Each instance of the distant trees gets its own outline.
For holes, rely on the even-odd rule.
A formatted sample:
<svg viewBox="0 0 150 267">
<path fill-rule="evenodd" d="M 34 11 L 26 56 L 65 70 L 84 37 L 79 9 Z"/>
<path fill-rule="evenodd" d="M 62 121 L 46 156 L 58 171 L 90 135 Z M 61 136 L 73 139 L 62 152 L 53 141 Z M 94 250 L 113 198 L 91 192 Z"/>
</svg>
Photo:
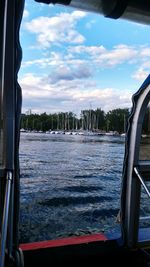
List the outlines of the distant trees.
<svg viewBox="0 0 150 267">
<path fill-rule="evenodd" d="M 125 108 L 126 109 L 122 109 L 118 108 L 120 109 L 115 109 L 111 111 L 108 112 L 105 117 L 106 131 L 116 131 L 120 133 L 122 133 L 126 131 L 126 125 L 127 119 L 129 115 L 129 109 Z"/>
<path fill-rule="evenodd" d="M 95 109 L 97 110 L 91 110 L 93 109 L 87 110 L 82 110 L 81 113 L 80 118 L 81 116 L 81 128 L 85 130 L 104 130 L 105 128 L 105 112 L 99 108 Z"/>
<path fill-rule="evenodd" d="M 115 109 L 110 111 L 106 113 L 100 108 L 98 108 L 95 110 L 91 109 L 87 110 L 82 110 L 80 116 L 80 118 L 77 118 L 77 115 L 72 112 L 63 112 L 51 114 L 43 113 L 39 115 L 40 114 L 31 114 L 27 115 L 22 113 L 21 128 L 22 128 L 26 130 L 32 131 L 34 130 L 41 131 L 46 132 L 44 131 L 55 130 L 68 130 L 68 131 L 72 130 L 76 130 L 83 129 L 81 130 L 100 131 L 116 131 L 120 133 L 124 132 L 126 128 L 126 121 L 129 114 L 129 109 Z"/>
</svg>

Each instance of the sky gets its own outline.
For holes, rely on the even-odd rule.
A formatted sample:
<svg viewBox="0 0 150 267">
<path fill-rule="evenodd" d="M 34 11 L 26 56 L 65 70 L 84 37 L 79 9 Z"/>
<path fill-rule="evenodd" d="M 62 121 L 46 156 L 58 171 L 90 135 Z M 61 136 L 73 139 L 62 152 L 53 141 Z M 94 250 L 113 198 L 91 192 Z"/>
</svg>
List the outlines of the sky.
<svg viewBox="0 0 150 267">
<path fill-rule="evenodd" d="M 106 18 L 102 15 L 83 11 L 59 5 L 50 5 L 40 4 L 30 0 L 26 0 L 20 35 L 21 44 L 23 51 L 23 56 L 21 68 L 19 72 L 19 82 L 22 88 L 23 98 L 22 112 L 25 113 L 30 110 L 34 113 L 40 114 L 44 112 L 48 114 L 63 112 L 72 112 L 79 115 L 81 110 L 86 109 L 95 109 L 100 108 L 106 112 L 113 109 L 120 108 L 130 108 L 132 95 L 138 90 L 144 80 L 150 72 L 150 41 L 149 26 L 124 20 L 115 20 Z"/>
</svg>

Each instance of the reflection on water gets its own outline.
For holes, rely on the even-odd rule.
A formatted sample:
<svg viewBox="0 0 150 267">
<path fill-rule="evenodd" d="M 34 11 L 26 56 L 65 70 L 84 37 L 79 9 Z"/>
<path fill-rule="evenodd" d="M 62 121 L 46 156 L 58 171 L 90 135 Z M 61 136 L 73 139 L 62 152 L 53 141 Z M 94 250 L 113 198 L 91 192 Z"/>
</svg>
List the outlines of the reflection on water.
<svg viewBox="0 0 150 267">
<path fill-rule="evenodd" d="M 119 225 L 116 222 L 116 217 L 119 209 L 121 176 L 124 152 L 124 140 L 122 137 L 102 136 L 54 135 L 21 133 L 20 157 L 21 177 L 21 202 L 20 225 L 20 242 L 27 242 L 50 239 L 94 232 L 100 232 L 115 231 L 119 229 Z"/>
</svg>

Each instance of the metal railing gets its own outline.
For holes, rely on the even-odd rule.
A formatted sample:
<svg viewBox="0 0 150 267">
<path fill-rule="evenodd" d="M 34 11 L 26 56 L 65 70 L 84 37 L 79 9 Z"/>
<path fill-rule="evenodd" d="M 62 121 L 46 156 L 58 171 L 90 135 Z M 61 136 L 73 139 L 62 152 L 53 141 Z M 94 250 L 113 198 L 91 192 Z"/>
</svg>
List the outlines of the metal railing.
<svg viewBox="0 0 150 267">
<path fill-rule="evenodd" d="M 137 167 L 134 167 L 134 171 L 142 185 L 143 185 L 143 187 L 146 192 L 148 196 L 149 198 L 150 196 L 150 192 L 147 186 L 144 181 L 144 180 L 139 171 Z"/>
</svg>

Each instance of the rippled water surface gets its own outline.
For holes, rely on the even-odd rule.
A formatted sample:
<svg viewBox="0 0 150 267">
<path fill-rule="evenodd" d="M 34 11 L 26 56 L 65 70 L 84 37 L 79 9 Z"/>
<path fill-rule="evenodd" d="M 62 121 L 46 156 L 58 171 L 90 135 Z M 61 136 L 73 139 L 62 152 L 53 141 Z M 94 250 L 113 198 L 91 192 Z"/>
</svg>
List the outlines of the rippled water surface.
<svg viewBox="0 0 150 267">
<path fill-rule="evenodd" d="M 20 224 L 20 242 L 27 242 L 51 239 L 73 235 L 85 234 L 93 232 L 102 232 L 115 231 L 120 228 L 116 221 L 116 217 L 119 209 L 121 176 L 124 152 L 124 140 L 122 137 L 102 136 L 59 135 L 46 134 L 21 133 L 20 157 L 21 177 L 21 201 Z"/>
</svg>

